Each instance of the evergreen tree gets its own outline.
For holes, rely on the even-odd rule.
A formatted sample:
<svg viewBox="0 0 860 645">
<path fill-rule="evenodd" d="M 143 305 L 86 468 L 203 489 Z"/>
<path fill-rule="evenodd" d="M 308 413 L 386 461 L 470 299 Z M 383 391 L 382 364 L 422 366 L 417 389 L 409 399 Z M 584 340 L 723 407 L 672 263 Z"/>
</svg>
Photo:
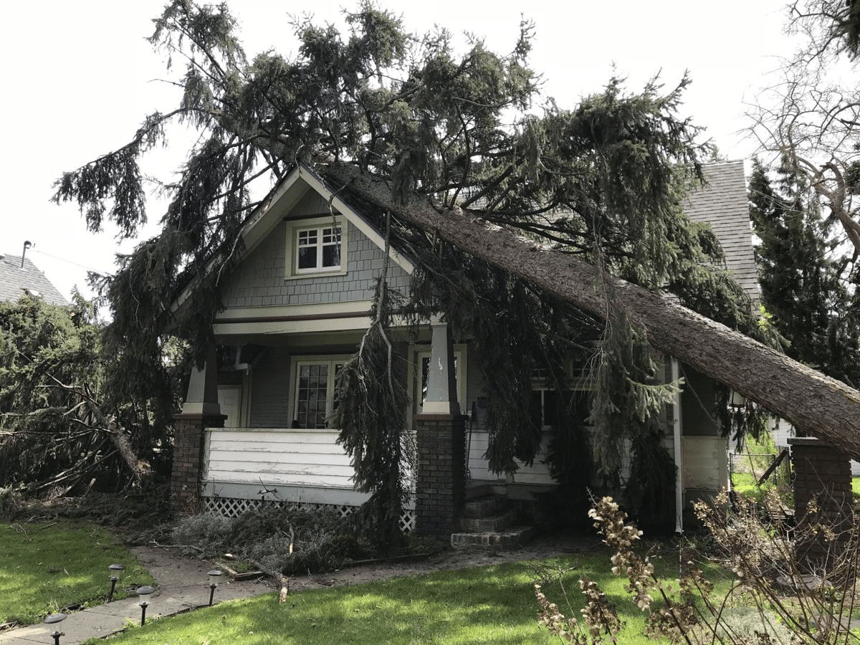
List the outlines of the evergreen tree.
<svg viewBox="0 0 860 645">
<path fill-rule="evenodd" d="M 788 342 L 787 353 L 794 358 L 854 387 L 860 386 L 860 305 L 856 296 L 856 285 L 852 285 L 845 274 L 851 260 L 832 233 L 833 222 L 822 217 L 814 191 L 810 190 L 803 177 L 782 168 L 777 169 L 774 180 L 760 163 L 755 163 L 749 190 L 751 213 L 755 231 L 760 240 L 756 250 L 763 304 L 771 324 Z"/>
<path fill-rule="evenodd" d="M 116 397 L 113 386 L 121 361 L 103 356 L 101 342 L 102 326 L 95 321 L 93 306 L 76 295 L 70 307 L 51 306 L 36 298 L 24 297 L 16 303 L 0 302 L 0 487 L 19 485 L 36 494 L 89 490 L 118 490 L 156 474 L 163 476 L 168 472 L 170 455 L 167 421 L 175 408 L 179 376 L 185 369 L 184 361 L 168 370 L 160 364 L 135 377 L 139 381 L 160 367 L 157 384 L 141 389 L 133 398 Z"/>
<path fill-rule="evenodd" d="M 166 337 L 175 334 L 187 339 L 202 361 L 217 310 L 219 282 L 241 254 L 241 224 L 254 207 L 266 204 L 267 194 L 257 201 L 252 186 L 273 187 L 298 161 L 312 166 L 383 231 L 390 214 L 391 243 L 418 260 L 420 270 L 442 288 L 414 290 L 412 309 L 444 311 L 460 330 L 487 333 L 488 320 L 507 321 L 497 328 L 508 355 L 488 353 L 485 373 L 500 395 L 491 417 L 493 468 L 501 472 L 515 469 L 514 459 L 531 460 L 537 446 L 535 428 L 520 423 L 528 408 L 524 373 L 532 364 L 553 365 L 551 347 L 566 351 L 575 340 L 565 333 L 586 318 L 593 332 L 597 320 L 610 318 L 615 294 L 607 286 L 617 277 L 656 293 L 668 288 L 687 307 L 758 338 L 762 336 L 740 288 L 711 264 L 722 256 L 712 234 L 690 223 L 681 212 L 685 188 L 701 179 L 700 162 L 710 150 L 696 142 L 699 129 L 676 115 L 687 79 L 667 91 L 655 80 L 634 94 L 613 78 L 603 90 L 566 109 L 540 94 L 539 77 L 528 64 L 533 28 L 524 22 L 510 53 L 499 55 L 474 38 L 461 53 L 443 28 L 417 39 L 405 31 L 400 19 L 366 1 L 347 16 L 348 34 L 301 19 L 293 25 L 301 46 L 292 60 L 270 51 L 247 58 L 235 34 L 236 25 L 226 6 L 198 6 L 188 0 L 171 0 L 157 20 L 151 42 L 185 64 L 176 82 L 183 90 L 177 108 L 148 115 L 128 144 L 65 175 L 57 183 L 56 201 L 76 201 L 93 231 L 108 217 L 130 236 L 146 218 L 139 159 L 154 147 L 167 143 L 166 127 L 176 121 L 195 129 L 199 135 L 174 184 L 164 187 L 171 200 L 158 235 L 121 260 L 118 274 L 102 284 L 114 317 L 105 339 L 121 362 L 114 385 L 129 397 L 142 369 L 160 364 Z M 512 277 L 515 267 L 501 258 L 460 251 L 455 235 L 437 239 L 447 209 L 480 217 L 484 235 L 498 225 L 543 245 L 542 250 L 599 266 L 599 277 L 581 284 L 581 292 L 599 290 L 601 302 L 586 312 L 552 295 L 552 287 Z M 631 397 L 629 409 L 649 412 L 643 426 L 649 429 L 656 406 L 648 404 L 649 388 L 625 387 L 606 396 Z M 590 343 L 604 335 L 606 352 L 614 339 L 645 341 L 639 319 L 628 334 L 604 333 L 599 323 Z M 403 211 L 415 198 L 432 207 L 432 217 L 422 226 Z M 355 460 L 362 460 L 366 443 L 343 436 Z M 356 393 L 348 383 L 385 383 L 386 379 L 345 379 L 341 397 Z M 191 294 L 188 304 L 174 311 L 169 304 L 183 291 Z M 379 188 L 382 199 L 358 188 L 358 177 Z M 445 300 L 451 286 L 474 297 Z M 377 302 L 385 321 L 392 303 Z M 647 430 L 641 435 L 656 445 L 660 436 Z M 610 353 L 621 357 L 625 350 L 617 346 Z M 445 303 L 466 303 L 456 310 Z"/>
</svg>

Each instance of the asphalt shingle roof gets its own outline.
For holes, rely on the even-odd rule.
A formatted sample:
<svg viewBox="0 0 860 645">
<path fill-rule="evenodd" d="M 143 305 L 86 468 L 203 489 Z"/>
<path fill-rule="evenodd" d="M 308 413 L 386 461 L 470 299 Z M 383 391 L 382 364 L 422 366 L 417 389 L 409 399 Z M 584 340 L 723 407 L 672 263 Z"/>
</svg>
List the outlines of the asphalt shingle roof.
<svg viewBox="0 0 860 645">
<path fill-rule="evenodd" d="M 759 294 L 750 220 L 743 160 L 704 165 L 703 170 L 707 185 L 688 193 L 685 212 L 691 220 L 708 223 L 722 246 L 725 256 L 726 267 L 733 273 L 735 278 L 754 300 L 759 300 Z"/>
<path fill-rule="evenodd" d="M 25 258 L 22 269 L 21 256 L 4 255 L 0 254 L 0 301 L 8 301 L 15 302 L 27 293 L 41 297 L 45 302 L 55 305 L 68 305 L 67 301 L 59 291 L 36 266 L 29 258 Z"/>
</svg>

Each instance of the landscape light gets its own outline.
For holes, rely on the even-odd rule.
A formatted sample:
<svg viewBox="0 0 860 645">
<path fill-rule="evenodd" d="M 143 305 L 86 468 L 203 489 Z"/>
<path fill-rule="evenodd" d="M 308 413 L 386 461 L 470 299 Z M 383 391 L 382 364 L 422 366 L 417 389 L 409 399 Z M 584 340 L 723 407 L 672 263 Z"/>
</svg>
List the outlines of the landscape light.
<svg viewBox="0 0 860 645">
<path fill-rule="evenodd" d="M 139 604 L 142 610 L 141 617 L 141 626 L 145 625 L 146 610 L 149 605 L 148 599 L 151 597 L 154 592 L 154 588 L 150 586 L 143 586 L 137 589 L 137 594 L 143 599 Z"/>
<path fill-rule="evenodd" d="M 107 602 L 111 602 L 113 598 L 116 586 L 122 571 L 124 570 L 124 566 L 121 564 L 112 564 L 109 566 L 111 586 Z"/>
<path fill-rule="evenodd" d="M 55 614 L 50 614 L 45 618 L 44 623 L 49 624 L 55 624 L 61 622 L 68 616 L 63 613 L 57 613 Z M 60 630 L 56 630 L 51 633 L 51 635 L 54 640 L 54 645 L 59 645 L 60 641 L 60 637 L 64 635 L 64 633 L 59 631 Z"/>
<path fill-rule="evenodd" d="M 213 606 L 214 594 L 215 590 L 219 583 L 220 579 L 223 574 L 220 570 L 215 569 L 208 572 L 208 577 L 210 585 L 210 591 L 209 606 Z"/>
</svg>

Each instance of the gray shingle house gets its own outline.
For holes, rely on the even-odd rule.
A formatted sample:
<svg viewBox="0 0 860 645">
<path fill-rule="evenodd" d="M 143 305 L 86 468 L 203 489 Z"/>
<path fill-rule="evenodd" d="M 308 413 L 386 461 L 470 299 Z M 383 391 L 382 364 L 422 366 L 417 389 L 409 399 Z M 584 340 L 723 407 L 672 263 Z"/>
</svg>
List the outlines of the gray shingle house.
<svg viewBox="0 0 860 645">
<path fill-rule="evenodd" d="M 232 515 L 266 502 L 334 506 L 345 514 L 368 497 L 353 489 L 351 461 L 337 442 L 338 429 L 326 426 L 334 401 L 334 378 L 367 329 L 375 278 L 383 266 L 385 245 L 380 233 L 308 168 L 299 165 L 286 177 L 268 203 L 249 217 L 243 230 L 244 256 L 220 287 L 224 308 L 213 323 L 216 340 L 222 347 L 220 367 L 213 347 L 205 367 L 192 373 L 185 403 L 177 419 L 172 491 L 177 508 L 209 510 Z M 456 534 L 465 499 L 478 491 L 523 501 L 555 485 L 543 457 L 554 429 L 547 426 L 541 454 L 513 476 L 501 477 L 490 471 L 485 455 L 489 437 L 482 423 L 483 379 L 470 358 L 470 344 L 451 344 L 444 320 L 431 319 L 416 338 L 394 335 L 396 352 L 406 359 L 411 403 L 407 413 L 417 437 L 419 458 L 415 480 L 416 499 L 401 519 L 401 527 L 439 535 Z M 664 357 L 667 377 L 686 376 L 686 385 L 668 414 L 673 452 L 677 466 L 677 525 L 681 528 L 681 511 L 695 498 L 716 491 L 728 483 L 727 442 L 701 402 L 713 400 L 713 382 L 670 357 Z M 750 294 L 756 296 L 755 270 L 742 161 L 707 166 L 704 173 L 710 184 L 689 196 L 688 213 L 695 220 L 711 222 L 727 253 L 727 264 Z M 409 259 L 390 249 L 389 285 L 407 291 L 413 269 Z M 543 386 L 535 380 L 535 393 L 544 401 Z M 188 306 L 188 293 L 173 306 Z"/>
<path fill-rule="evenodd" d="M 40 298 L 50 304 L 64 306 L 69 303 L 60 292 L 36 266 L 29 258 L 18 256 L 0 254 L 0 301 L 16 302 L 21 296 L 28 295 Z"/>
</svg>

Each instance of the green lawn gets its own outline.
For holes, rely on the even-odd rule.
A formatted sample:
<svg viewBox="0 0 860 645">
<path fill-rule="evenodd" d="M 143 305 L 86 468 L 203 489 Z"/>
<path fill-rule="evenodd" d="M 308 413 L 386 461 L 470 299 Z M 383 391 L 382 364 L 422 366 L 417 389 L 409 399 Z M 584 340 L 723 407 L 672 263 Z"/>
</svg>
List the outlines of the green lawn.
<svg viewBox="0 0 860 645">
<path fill-rule="evenodd" d="M 378 645 L 385 643 L 454 643 L 533 644 L 558 642 L 537 626 L 537 606 L 531 583 L 538 577 L 536 562 L 507 564 L 348 587 L 292 593 L 287 603 L 280 605 L 276 594 L 230 603 L 148 623 L 144 628 L 136 627 L 110 642 L 121 644 L 139 643 L 228 644 L 299 644 L 304 645 L 340 643 Z M 645 645 L 650 640 L 640 635 L 644 624 L 641 612 L 629 601 L 623 589 L 626 580 L 611 575 L 608 553 L 570 556 L 541 562 L 543 569 L 574 568 L 564 578 L 565 586 L 575 604 L 573 611 L 565 610 L 566 604 L 558 584 L 545 584 L 544 591 L 566 614 L 579 616 L 578 610 L 582 605 L 577 582 L 584 573 L 597 581 L 611 599 L 617 603 L 627 625 L 618 641 L 630 645 Z M 678 573 L 667 569 L 668 578 L 674 579 Z"/>
<path fill-rule="evenodd" d="M 103 602 L 110 587 L 108 565 L 121 562 L 126 567 L 114 598 L 127 597 L 126 589 L 152 583 L 152 579 L 129 551 L 111 534 L 99 527 L 88 523 L 61 521 L 57 522 L 0 524 L 0 623 L 15 621 L 28 624 L 39 622 L 46 615 L 76 604 L 98 604 Z"/>
</svg>

